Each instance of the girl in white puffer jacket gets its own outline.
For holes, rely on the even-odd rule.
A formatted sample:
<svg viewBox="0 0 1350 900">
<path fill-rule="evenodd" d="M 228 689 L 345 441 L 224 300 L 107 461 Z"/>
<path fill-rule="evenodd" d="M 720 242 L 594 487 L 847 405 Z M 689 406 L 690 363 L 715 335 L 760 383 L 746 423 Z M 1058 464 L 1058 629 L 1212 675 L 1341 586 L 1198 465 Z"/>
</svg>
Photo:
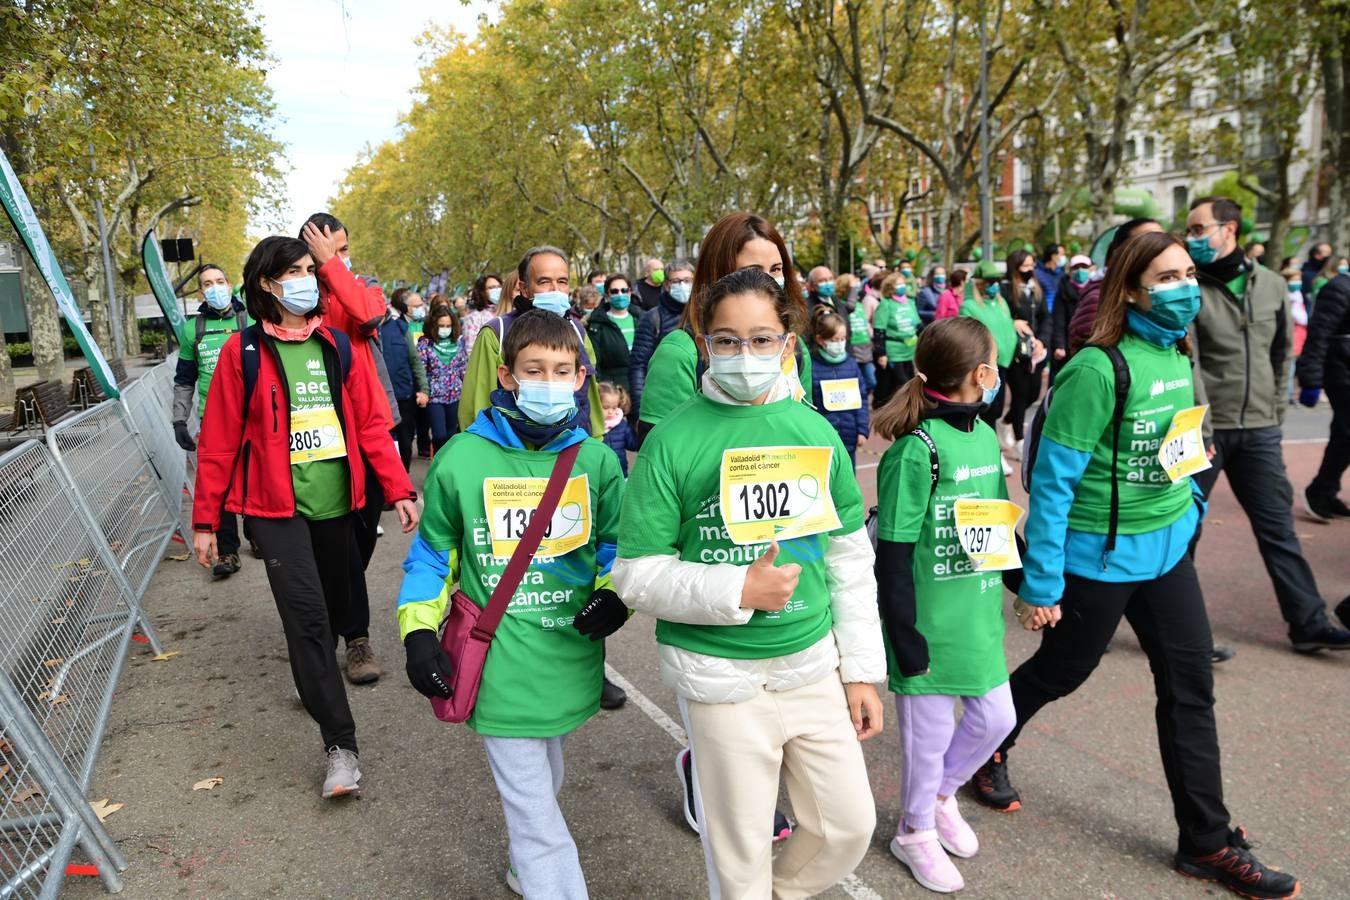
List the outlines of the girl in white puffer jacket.
<svg viewBox="0 0 1350 900">
<path fill-rule="evenodd" d="M 645 440 L 625 493 L 614 585 L 629 607 L 655 616 L 662 680 L 677 692 L 691 746 L 693 798 L 713 897 L 802 898 L 819 893 L 851 872 L 864 855 L 875 827 L 875 812 L 860 743 L 882 730 L 882 707 L 873 684 L 886 676 L 871 545 L 865 533 L 862 495 L 838 435 L 820 414 L 791 398 L 795 377 L 782 375 L 782 359 L 790 359 L 805 313 L 762 271 L 742 270 L 718 280 L 702 298 L 696 339 L 709 365 L 700 393 L 670 414 Z M 797 829 L 775 860 L 762 825 L 773 813 L 781 772 L 798 819 Z"/>
</svg>

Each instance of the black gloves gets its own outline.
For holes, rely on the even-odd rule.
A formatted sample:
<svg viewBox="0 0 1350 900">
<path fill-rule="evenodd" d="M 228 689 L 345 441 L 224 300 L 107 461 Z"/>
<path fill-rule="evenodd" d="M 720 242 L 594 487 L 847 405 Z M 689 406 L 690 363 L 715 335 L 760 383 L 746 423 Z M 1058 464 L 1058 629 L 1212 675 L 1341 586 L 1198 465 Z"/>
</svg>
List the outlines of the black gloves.
<svg viewBox="0 0 1350 900">
<path fill-rule="evenodd" d="M 616 632 L 627 620 L 629 611 L 617 594 L 609 589 L 597 589 L 575 618 L 574 625 L 579 632 L 590 637 L 592 641 L 600 640 Z"/>
<path fill-rule="evenodd" d="M 452 665 L 435 632 L 428 629 L 419 629 L 409 633 L 404 640 L 407 659 L 406 670 L 409 681 L 414 688 L 428 698 L 437 697 L 447 699 L 451 698 Z"/>
<path fill-rule="evenodd" d="M 179 421 L 173 423 L 174 433 L 176 441 L 181 448 L 188 452 L 194 452 L 197 448 L 196 443 L 190 435 L 188 429 L 186 422 Z"/>
</svg>

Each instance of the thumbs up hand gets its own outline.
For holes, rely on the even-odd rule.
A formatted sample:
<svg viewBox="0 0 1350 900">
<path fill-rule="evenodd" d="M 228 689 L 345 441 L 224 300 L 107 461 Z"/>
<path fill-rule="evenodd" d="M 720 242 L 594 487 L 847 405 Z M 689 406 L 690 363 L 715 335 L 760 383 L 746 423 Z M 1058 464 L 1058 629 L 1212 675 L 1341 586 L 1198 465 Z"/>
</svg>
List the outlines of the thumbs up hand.
<svg viewBox="0 0 1350 900">
<path fill-rule="evenodd" d="M 748 567 L 741 597 L 741 607 L 769 612 L 779 612 L 786 606 L 797 586 L 802 566 L 794 563 L 778 567 L 774 564 L 780 551 L 776 541 L 771 542 L 767 551 Z"/>
</svg>

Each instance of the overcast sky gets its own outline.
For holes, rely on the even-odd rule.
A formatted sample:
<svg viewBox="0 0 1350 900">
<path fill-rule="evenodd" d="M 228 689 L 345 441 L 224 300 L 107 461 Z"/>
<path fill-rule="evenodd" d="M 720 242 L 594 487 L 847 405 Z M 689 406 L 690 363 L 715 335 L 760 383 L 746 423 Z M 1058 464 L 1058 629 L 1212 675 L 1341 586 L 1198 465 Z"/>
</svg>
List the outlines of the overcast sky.
<svg viewBox="0 0 1350 900">
<path fill-rule="evenodd" d="M 278 228 L 292 235 L 308 215 L 325 208 L 345 173 L 366 145 L 375 146 L 397 135 L 399 118 L 411 107 L 411 89 L 418 83 L 421 52 L 415 41 L 432 22 L 469 34 L 476 32 L 479 14 L 491 11 L 493 3 L 477 0 L 466 4 L 451 0 L 258 0 L 255 7 L 260 14 L 276 64 L 267 77 L 274 91 L 278 118 L 276 136 L 286 145 L 287 193 L 272 215 L 255 224 L 260 231 Z"/>
</svg>

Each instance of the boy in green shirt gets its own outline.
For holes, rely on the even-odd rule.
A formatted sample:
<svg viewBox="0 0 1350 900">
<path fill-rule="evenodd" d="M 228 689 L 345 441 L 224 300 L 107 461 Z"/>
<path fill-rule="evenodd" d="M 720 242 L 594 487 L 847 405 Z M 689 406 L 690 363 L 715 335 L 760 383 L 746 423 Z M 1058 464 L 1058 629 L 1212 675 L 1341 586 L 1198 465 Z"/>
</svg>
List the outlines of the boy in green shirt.
<svg viewBox="0 0 1350 900">
<path fill-rule="evenodd" d="M 587 422 L 580 421 L 574 395 L 587 379 L 575 330 L 566 319 L 541 309 L 520 313 L 505 336 L 499 388 L 465 433 L 454 436 L 435 457 L 424 487 L 425 511 L 419 533 L 408 554 L 397 613 L 407 652 L 407 674 L 414 687 L 428 697 L 450 697 L 453 668 L 436 635 L 455 584 L 478 604 L 485 607 L 536 505 L 561 450 L 576 443 L 582 445 L 546 536 L 514 594 L 488 651 L 476 704 L 467 724 L 482 736 L 506 816 L 511 864 L 507 883 L 529 896 L 582 898 L 587 895 L 576 848 L 555 798 L 563 780 L 562 739 L 597 712 L 600 701 L 604 638 L 626 622 L 627 610 L 610 586 L 624 482 L 615 454 L 602 442 L 588 437 Z"/>
</svg>

